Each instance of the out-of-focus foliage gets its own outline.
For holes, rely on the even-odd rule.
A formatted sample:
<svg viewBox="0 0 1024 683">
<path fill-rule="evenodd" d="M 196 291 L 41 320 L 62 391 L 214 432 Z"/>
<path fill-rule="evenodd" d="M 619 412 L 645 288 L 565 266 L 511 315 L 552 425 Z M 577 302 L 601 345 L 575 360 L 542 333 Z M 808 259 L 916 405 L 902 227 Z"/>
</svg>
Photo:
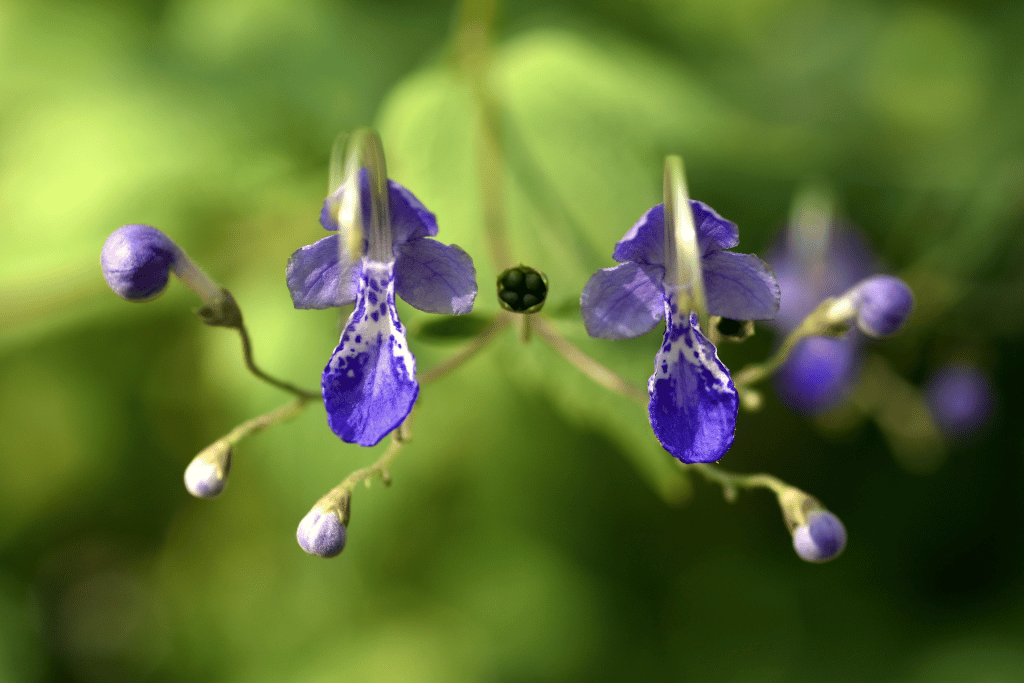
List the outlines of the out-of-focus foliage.
<svg viewBox="0 0 1024 683">
<path fill-rule="evenodd" d="M 523 346 L 510 332 L 455 374 L 422 390 L 413 440 L 391 469 L 395 485 L 355 491 L 347 549 L 337 560 L 310 558 L 294 540 L 295 525 L 323 492 L 379 454 L 338 442 L 319 408 L 238 445 L 227 491 L 216 502 L 189 499 L 180 476 L 191 456 L 246 417 L 268 411 L 286 398 L 243 372 L 237 336 L 203 326 L 188 312 L 195 298 L 174 283 L 148 305 L 129 305 L 105 289 L 98 262 L 102 240 L 119 224 L 151 222 L 233 292 L 246 314 L 259 361 L 272 372 L 314 387 L 337 337 L 337 311 L 293 311 L 284 285 L 284 261 L 298 247 L 323 234 L 316 221 L 326 189 L 327 157 L 336 132 L 371 123 L 383 135 L 391 175 L 437 213 L 444 242 L 455 242 L 475 256 L 484 315 L 499 308 L 489 287 L 501 265 L 489 262 L 476 161 L 480 129 L 471 88 L 451 36 L 458 8 L 448 1 L 170 0 L 0 3 L 0 681 L 959 681 L 1024 679 L 1024 7 L 1011 1 L 674 0 L 510 3 L 501 9 L 488 78 L 500 108 L 507 168 L 504 200 L 516 258 L 547 273 L 551 284 L 546 308 L 566 337 L 640 385 L 646 380 L 658 339 L 586 340 L 575 303 L 588 275 L 611 264 L 611 245 L 660 197 L 662 158 L 671 152 L 685 156 L 693 195 L 740 225 L 741 251 L 764 253 L 787 220 L 793 195 L 809 181 L 834 188 L 842 212 L 914 288 L 918 307 L 904 335 L 871 347 L 873 370 L 860 397 L 814 422 L 790 414 L 769 395 L 762 413 L 741 413 L 736 444 L 722 463 L 738 471 L 769 470 L 828 502 L 850 532 L 844 556 L 828 566 L 809 566 L 795 558 L 773 499 L 754 492 L 727 506 L 719 489 L 680 477 L 654 439 L 641 409 L 602 391 L 537 340 Z M 950 444 L 920 477 L 897 407 L 912 404 L 918 387 L 948 362 L 968 363 L 990 373 L 997 409 L 987 429 Z M 421 369 L 446 358 L 457 346 L 419 329 L 432 319 L 404 307 Z M 744 345 L 720 352 L 735 369 L 773 346 L 764 330 Z M 898 406 L 871 404 L 870 390 L 909 398 Z"/>
</svg>

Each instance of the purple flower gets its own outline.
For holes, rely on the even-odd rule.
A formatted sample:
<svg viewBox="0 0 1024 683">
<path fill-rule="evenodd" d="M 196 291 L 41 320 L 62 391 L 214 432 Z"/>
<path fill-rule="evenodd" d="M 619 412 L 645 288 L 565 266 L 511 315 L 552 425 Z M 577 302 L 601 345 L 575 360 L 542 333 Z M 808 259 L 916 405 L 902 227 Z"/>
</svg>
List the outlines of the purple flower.
<svg viewBox="0 0 1024 683">
<path fill-rule="evenodd" d="M 886 275 L 867 276 L 876 270 L 877 263 L 855 232 L 840 225 L 829 223 L 825 216 L 817 216 L 817 220 L 795 225 L 787 236 L 785 247 L 769 258 L 778 275 L 782 294 L 782 307 L 774 323 L 785 335 L 797 327 L 826 299 L 835 299 L 828 313 L 829 322 L 839 326 L 856 326 L 863 335 L 881 339 L 896 333 L 906 321 L 913 307 L 913 296 L 908 286 L 898 278 Z M 863 337 L 855 332 L 838 337 L 808 336 L 797 342 L 776 376 L 776 388 L 783 401 L 798 412 L 815 413 L 829 408 L 844 398 L 856 379 L 861 361 Z"/>
<path fill-rule="evenodd" d="M 840 520 L 833 513 L 826 511 L 819 510 L 810 512 L 807 516 L 806 524 L 797 527 L 793 532 L 793 541 L 794 549 L 801 558 L 809 562 L 819 563 L 826 562 L 835 558 L 844 550 L 847 540 L 846 530 Z"/>
<path fill-rule="evenodd" d="M 795 329 L 825 298 L 839 296 L 876 270 L 875 259 L 856 232 L 839 224 L 823 225 L 820 231 L 801 231 L 794 227 L 790 230 L 783 247 L 767 258 L 777 274 L 782 297 L 779 314 L 772 323 L 784 335 Z M 845 396 L 857 375 L 861 360 L 862 336 L 848 333 L 840 338 L 810 336 L 797 343 L 775 378 L 775 388 L 784 402 L 799 413 L 815 413 L 833 406 Z"/>
<path fill-rule="evenodd" d="M 379 233 L 369 229 L 360 254 L 353 258 L 339 250 L 339 235 L 331 235 L 294 252 L 287 265 L 287 281 L 295 308 L 324 308 L 356 303 L 321 379 L 329 426 L 343 441 L 372 447 L 402 422 L 410 412 L 418 394 L 414 359 L 395 307 L 395 292 L 411 305 L 426 312 L 454 315 L 470 313 L 477 290 L 473 261 L 460 247 L 446 245 L 431 239 L 438 231 L 435 217 L 403 186 L 388 180 L 389 223 Z M 344 185 L 326 199 L 319 219 L 325 230 L 338 231 L 337 215 L 344 189 Z M 369 185 L 365 172 L 361 176 L 361 196 L 369 195 Z M 361 201 L 365 225 L 369 225 L 369 201 Z"/>
<path fill-rule="evenodd" d="M 600 270 L 593 275 L 582 292 L 581 305 L 585 326 L 591 336 L 612 339 L 635 337 L 651 331 L 663 317 L 667 321 L 663 343 L 655 359 L 655 371 L 648 383 L 650 397 L 649 414 L 653 430 L 664 447 L 675 457 L 686 463 L 717 461 L 732 446 L 739 400 L 728 370 L 718 358 L 715 347 L 702 335 L 697 316 L 687 309 L 691 295 L 685 283 L 677 283 L 675 274 L 666 274 L 666 244 L 664 204 L 660 204 L 647 211 L 616 245 L 612 256 L 621 265 Z M 779 308 L 779 289 L 771 269 L 756 256 L 725 251 L 739 244 L 737 227 L 703 203 L 691 200 L 689 206 L 692 212 L 709 314 L 737 320 L 760 320 L 773 317 Z"/>
</svg>

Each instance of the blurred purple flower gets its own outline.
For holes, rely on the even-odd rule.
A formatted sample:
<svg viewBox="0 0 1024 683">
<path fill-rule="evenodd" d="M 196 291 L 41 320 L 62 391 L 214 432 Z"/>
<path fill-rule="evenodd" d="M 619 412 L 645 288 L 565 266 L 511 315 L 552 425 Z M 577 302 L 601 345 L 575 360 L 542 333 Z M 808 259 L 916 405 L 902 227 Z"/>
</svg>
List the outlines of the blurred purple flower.
<svg viewBox="0 0 1024 683">
<path fill-rule="evenodd" d="M 942 368 L 930 379 L 925 388 L 926 399 L 933 417 L 942 431 L 950 436 L 967 436 L 984 426 L 992 413 L 994 404 L 993 391 L 987 375 L 975 367 L 961 364 L 951 364 Z"/>
<path fill-rule="evenodd" d="M 781 292 L 780 310 L 772 324 L 782 334 L 788 334 L 826 298 L 839 296 L 876 270 L 876 260 L 854 229 L 834 223 L 824 233 L 805 236 L 793 230 L 786 235 L 783 244 L 767 257 L 777 276 Z M 853 331 L 840 338 L 809 337 L 799 341 L 775 377 L 775 387 L 782 401 L 798 412 L 815 413 L 833 406 L 846 396 L 859 370 L 863 337 Z"/>
</svg>

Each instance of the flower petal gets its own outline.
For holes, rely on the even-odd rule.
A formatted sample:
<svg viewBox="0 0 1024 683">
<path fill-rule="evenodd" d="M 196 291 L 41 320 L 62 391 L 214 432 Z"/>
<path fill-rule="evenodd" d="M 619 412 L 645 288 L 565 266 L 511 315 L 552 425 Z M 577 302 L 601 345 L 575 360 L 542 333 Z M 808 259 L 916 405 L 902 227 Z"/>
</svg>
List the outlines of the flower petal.
<svg viewBox="0 0 1024 683">
<path fill-rule="evenodd" d="M 456 245 L 446 245 L 432 239 L 420 238 L 401 244 L 396 244 L 395 285 L 398 294 L 411 305 L 426 312 L 451 315 L 468 314 L 472 309 L 477 290 L 476 275 L 471 257 Z"/>
<path fill-rule="evenodd" d="M 331 235 L 299 249 L 290 257 L 286 269 L 286 278 L 295 309 L 321 309 L 339 306 L 354 302 L 356 296 L 358 272 L 358 263 L 347 259 L 339 268 L 338 235 Z"/>
<path fill-rule="evenodd" d="M 365 446 L 375 445 L 402 422 L 408 416 L 418 395 L 418 385 L 415 378 L 415 359 L 409 350 L 404 329 L 398 318 L 394 301 L 393 266 L 389 264 L 365 261 L 355 308 L 348 320 L 340 341 L 323 373 L 322 386 L 329 427 L 344 441 Z"/>
<path fill-rule="evenodd" d="M 389 179 L 389 196 L 393 241 L 395 245 L 427 237 L 432 237 L 438 235 L 438 228 L 435 215 L 431 212 L 405 187 Z"/>
<path fill-rule="evenodd" d="M 617 242 L 612 257 L 618 262 L 633 262 L 648 265 L 664 266 L 665 259 L 664 252 L 665 243 L 664 232 L 664 205 L 660 204 L 650 209 L 635 223 L 621 240 Z"/>
<path fill-rule="evenodd" d="M 666 450 L 685 463 L 711 462 L 719 460 L 733 443 L 738 407 L 738 396 L 728 370 L 717 357 L 716 348 L 701 334 L 696 314 L 685 315 L 681 321 L 677 321 L 676 303 L 668 298 L 665 307 L 667 324 L 663 344 L 656 357 L 655 370 L 648 383 L 650 396 L 649 417 L 655 434 Z"/>
<path fill-rule="evenodd" d="M 622 339 L 636 337 L 651 331 L 664 316 L 663 267 L 626 262 L 615 267 L 599 270 L 590 278 L 581 295 L 581 308 L 586 329 L 590 336 L 611 339 Z"/>
<path fill-rule="evenodd" d="M 665 265 L 664 205 L 660 204 L 647 211 L 616 245 L 612 258 L 619 262 L 630 261 L 647 265 Z M 690 200 L 700 252 L 705 256 L 711 251 L 733 248 L 739 243 L 737 225 L 723 218 L 709 206 L 697 200 Z"/>
<path fill-rule="evenodd" d="M 703 258 L 705 289 L 709 314 L 738 320 L 761 320 L 773 318 L 779 310 L 780 290 L 773 271 L 765 262 L 753 255 L 722 251 L 712 251 Z"/>
<path fill-rule="evenodd" d="M 731 249 L 739 244 L 738 227 L 733 223 L 725 219 L 708 205 L 696 200 L 690 200 L 700 250 L 702 255 L 707 255 L 709 251 Z"/>
<path fill-rule="evenodd" d="M 839 338 L 812 336 L 799 341 L 775 376 L 775 388 L 783 402 L 798 413 L 813 414 L 832 407 L 844 398 L 851 389 L 859 370 L 861 355 L 859 338 L 855 333 Z"/>
<path fill-rule="evenodd" d="M 438 233 L 436 218 L 408 189 L 389 179 L 388 184 L 388 191 L 392 230 L 392 238 L 394 245 L 423 237 L 434 236 Z M 320 216 L 320 223 L 326 230 L 337 231 L 339 227 L 336 218 L 344 187 L 343 185 L 325 199 Z M 361 202 L 364 224 L 368 224 L 370 219 L 369 185 L 367 175 L 364 168 L 360 173 L 361 192 L 368 200 Z"/>
</svg>

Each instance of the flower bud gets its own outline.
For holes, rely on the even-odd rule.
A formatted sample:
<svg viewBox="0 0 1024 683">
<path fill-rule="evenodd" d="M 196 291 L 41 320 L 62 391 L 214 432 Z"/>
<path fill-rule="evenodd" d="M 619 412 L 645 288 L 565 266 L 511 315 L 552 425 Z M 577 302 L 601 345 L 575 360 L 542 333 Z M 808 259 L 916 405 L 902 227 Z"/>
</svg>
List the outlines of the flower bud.
<svg viewBox="0 0 1024 683">
<path fill-rule="evenodd" d="M 228 294 L 196 265 L 169 237 L 154 227 L 142 224 L 132 224 L 123 226 L 112 233 L 105 242 L 101 254 L 101 264 L 105 280 L 114 292 L 126 300 L 137 302 L 148 301 L 163 291 L 172 272 L 207 305 L 203 308 L 215 308 L 214 317 L 221 315 L 218 311 L 224 306 Z"/>
<path fill-rule="evenodd" d="M 166 286 L 171 270 L 182 254 L 180 248 L 161 231 L 151 226 L 140 224 L 129 224 L 119 228 L 108 237 L 103 246 L 101 254 L 101 264 L 105 280 L 114 292 L 128 301 L 143 302 L 153 298 L 163 291 Z"/>
<path fill-rule="evenodd" d="M 325 558 L 334 557 L 341 553 L 345 546 L 347 533 L 337 508 L 333 507 L 324 509 L 317 505 L 302 519 L 297 529 L 297 540 L 301 548 L 309 554 Z"/>
<path fill-rule="evenodd" d="M 807 514 L 806 523 L 793 529 L 793 545 L 796 553 L 807 562 L 822 563 L 831 560 L 838 556 L 845 548 L 847 537 L 846 531 L 840 520 L 833 514 L 825 510 L 813 510 Z"/>
<path fill-rule="evenodd" d="M 894 276 L 877 275 L 860 282 L 853 290 L 857 308 L 857 327 L 868 336 L 878 338 L 894 335 L 903 326 L 913 307 L 913 295 L 906 283 Z"/>
<path fill-rule="evenodd" d="M 500 305 L 507 310 L 520 313 L 534 313 L 540 311 L 546 298 L 548 287 L 548 281 L 545 274 L 528 266 L 521 265 L 503 271 L 497 278 L 497 292 Z"/>
<path fill-rule="evenodd" d="M 198 454 L 187 467 L 184 474 L 185 485 L 190 494 L 198 498 L 209 499 L 216 497 L 223 491 L 230 468 L 232 449 L 230 444 L 223 439 L 215 442 Z"/>
</svg>

